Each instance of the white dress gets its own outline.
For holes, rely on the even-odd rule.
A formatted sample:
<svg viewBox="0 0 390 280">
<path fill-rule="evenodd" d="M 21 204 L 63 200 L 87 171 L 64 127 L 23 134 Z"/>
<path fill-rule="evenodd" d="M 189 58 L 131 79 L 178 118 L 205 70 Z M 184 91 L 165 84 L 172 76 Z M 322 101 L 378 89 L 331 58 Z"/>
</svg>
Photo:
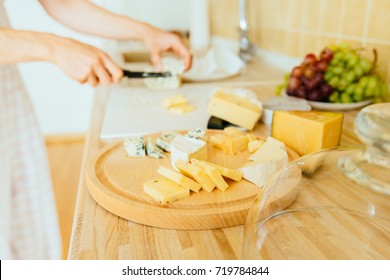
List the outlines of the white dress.
<svg viewBox="0 0 390 280">
<path fill-rule="evenodd" d="M 35 117 L 28 95 L 15 65 L 0 65 L 0 259 L 59 259 L 61 255 L 61 246 L 57 216 L 44 142 Z M 0 0 L 0 26 L 4 27 L 8 25 L 5 11 Z"/>
</svg>

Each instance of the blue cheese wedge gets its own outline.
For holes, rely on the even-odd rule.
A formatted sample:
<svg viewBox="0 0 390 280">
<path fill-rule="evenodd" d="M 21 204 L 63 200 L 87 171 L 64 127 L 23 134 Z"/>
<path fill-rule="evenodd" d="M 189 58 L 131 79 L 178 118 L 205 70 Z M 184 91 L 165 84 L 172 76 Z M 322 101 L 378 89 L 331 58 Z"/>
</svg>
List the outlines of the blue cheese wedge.
<svg viewBox="0 0 390 280">
<path fill-rule="evenodd" d="M 188 131 L 186 135 L 185 136 L 190 138 L 203 140 L 206 141 L 207 141 L 206 131 L 200 128 L 198 128 Z"/>
<path fill-rule="evenodd" d="M 145 150 L 144 137 L 142 136 L 136 136 L 132 137 L 125 137 L 124 140 L 123 144 L 128 156 L 136 157 L 140 156 L 144 156 L 146 155 Z"/>
<path fill-rule="evenodd" d="M 156 145 L 163 150 L 169 152 L 171 151 L 170 145 L 171 145 L 172 140 L 176 138 L 179 134 L 175 132 L 169 131 L 165 131 L 167 132 L 163 132 L 156 140 Z"/>
<path fill-rule="evenodd" d="M 147 140 L 146 148 L 146 152 L 149 157 L 156 158 L 164 158 L 164 151 L 160 148 L 152 141 L 151 137 L 148 137 Z"/>
</svg>

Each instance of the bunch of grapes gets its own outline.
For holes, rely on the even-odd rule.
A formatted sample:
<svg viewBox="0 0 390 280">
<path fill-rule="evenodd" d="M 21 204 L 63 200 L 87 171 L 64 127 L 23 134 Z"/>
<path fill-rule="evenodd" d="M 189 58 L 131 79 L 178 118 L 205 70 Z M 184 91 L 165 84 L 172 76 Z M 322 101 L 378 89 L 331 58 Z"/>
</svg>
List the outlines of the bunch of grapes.
<svg viewBox="0 0 390 280">
<path fill-rule="evenodd" d="M 347 103 L 363 101 L 368 99 L 383 100 L 388 92 L 388 88 L 386 84 L 375 72 L 375 67 L 377 60 L 377 55 L 376 50 L 373 51 L 374 57 L 372 63 L 360 53 L 363 49 L 358 50 L 352 48 L 347 44 L 340 44 L 339 46 L 327 47 L 322 50 L 318 58 L 313 54 L 307 54 L 301 64 L 293 68 L 291 72 L 285 79 L 285 83 L 278 88 L 279 92 L 283 86 L 288 95 L 303 98 L 308 100 L 315 101 L 338 103 Z"/>
<path fill-rule="evenodd" d="M 327 101 L 334 89 L 325 81 L 325 74 L 329 64 L 333 57 L 333 51 L 326 47 L 321 53 L 319 59 L 312 53 L 306 55 L 303 62 L 300 65 L 293 68 L 290 74 L 287 85 L 287 95 L 303 98 L 313 101 Z"/>
<path fill-rule="evenodd" d="M 372 63 L 360 53 L 359 50 L 350 48 L 347 44 L 343 44 L 337 47 L 334 47 L 334 56 L 329 65 L 324 77 L 326 81 L 334 90 L 329 99 L 330 102 L 337 103 L 345 103 L 358 102 L 370 99 L 377 99 L 387 94 L 387 86 L 378 75 L 374 73 L 375 67 L 377 60 L 377 54 L 376 50 L 373 51 L 374 55 L 374 59 Z"/>
</svg>

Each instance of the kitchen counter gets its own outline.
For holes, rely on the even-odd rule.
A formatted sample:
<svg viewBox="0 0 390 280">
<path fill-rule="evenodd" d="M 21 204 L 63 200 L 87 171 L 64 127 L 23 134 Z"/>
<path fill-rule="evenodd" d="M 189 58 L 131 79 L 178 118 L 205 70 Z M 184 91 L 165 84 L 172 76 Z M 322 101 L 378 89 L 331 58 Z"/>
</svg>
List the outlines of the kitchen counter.
<svg viewBox="0 0 390 280">
<path fill-rule="evenodd" d="M 107 211 L 96 203 L 88 193 L 85 177 L 86 166 L 90 158 L 100 149 L 110 143 L 100 142 L 99 135 L 104 115 L 105 106 L 108 96 L 108 88 L 101 87 L 97 89 L 94 99 L 92 120 L 86 141 L 83 157 L 83 161 L 75 212 L 73 229 L 68 258 L 73 259 L 242 259 L 242 246 L 244 231 L 244 226 L 238 226 L 211 230 L 193 231 L 161 229 L 134 223 L 123 219 Z M 225 81 L 221 81 L 219 84 L 234 86 L 244 86 L 253 90 L 262 98 L 273 95 L 275 85 L 281 82 L 284 72 L 258 61 L 250 64 L 245 72 L 241 75 Z M 350 111 L 345 113 L 341 145 L 361 145 L 353 131 L 353 121 L 358 111 Z M 266 136 L 270 134 L 270 127 L 260 122 L 255 130 L 260 134 Z"/>
</svg>

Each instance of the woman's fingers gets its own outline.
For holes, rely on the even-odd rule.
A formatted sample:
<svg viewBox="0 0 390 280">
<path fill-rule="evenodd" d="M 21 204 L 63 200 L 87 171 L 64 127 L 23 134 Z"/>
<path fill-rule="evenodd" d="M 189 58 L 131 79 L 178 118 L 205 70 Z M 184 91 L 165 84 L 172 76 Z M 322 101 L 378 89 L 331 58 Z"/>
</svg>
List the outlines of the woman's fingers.
<svg viewBox="0 0 390 280">
<path fill-rule="evenodd" d="M 96 87 L 99 83 L 99 81 L 95 74 L 92 72 L 88 75 L 87 79 L 87 83 L 94 87 Z"/>
<path fill-rule="evenodd" d="M 109 56 L 104 53 L 101 56 L 102 63 L 105 68 L 108 72 L 110 76 L 113 83 L 117 83 L 118 82 L 122 79 L 123 75 L 123 71 L 118 65 L 113 62 Z"/>
</svg>

